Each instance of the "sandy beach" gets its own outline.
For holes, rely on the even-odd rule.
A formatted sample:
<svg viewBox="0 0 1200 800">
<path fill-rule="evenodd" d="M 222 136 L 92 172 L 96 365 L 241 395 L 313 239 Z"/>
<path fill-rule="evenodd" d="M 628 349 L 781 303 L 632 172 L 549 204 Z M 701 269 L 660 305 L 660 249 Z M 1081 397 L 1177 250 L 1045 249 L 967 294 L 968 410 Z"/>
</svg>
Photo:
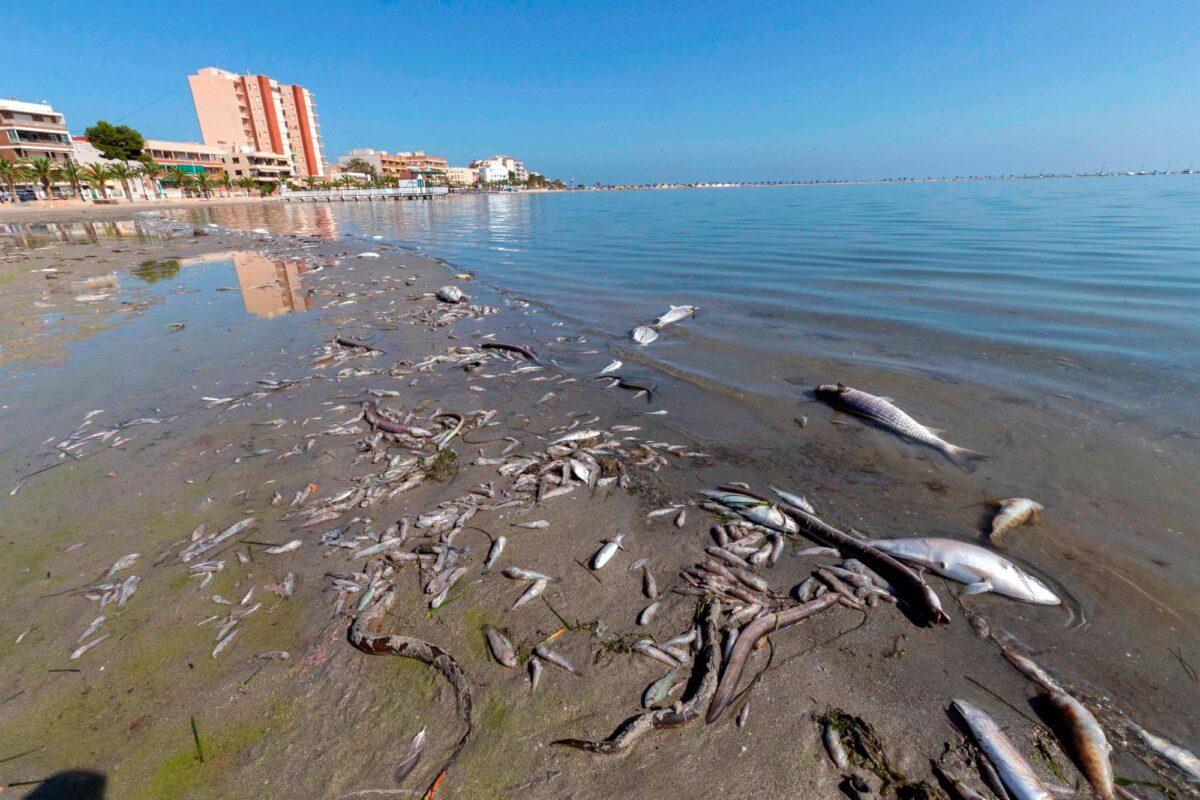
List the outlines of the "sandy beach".
<svg viewBox="0 0 1200 800">
<path fill-rule="evenodd" d="M 963 697 L 993 716 L 1044 782 L 1090 797 L 1086 782 L 1035 697 L 1037 692 L 962 609 L 1022 638 L 1048 610 L 997 596 L 960 597 L 962 585 L 927 574 L 950 623 L 921 625 L 913 597 L 895 586 L 899 605 L 855 592 L 791 627 L 769 630 L 748 657 L 730 706 L 710 724 L 705 719 L 732 628 L 802 603 L 796 592 L 819 568 L 846 564 L 792 525 L 756 527 L 734 508 L 703 507 L 700 492 L 739 481 L 765 497 L 782 480 L 728 444 L 695 440 L 630 387 L 615 391 L 592 379 L 607 361 L 603 349 L 518 296 L 491 288 L 429 257 L 378 243 L 196 226 L 119 207 L 86 210 L 2 209 L 0 223 L 61 222 L 67 228 L 0 240 L 0 420 L 1 587 L 0 776 L 14 798 L 45 787 L 104 784 L 104 798 L 439 796 L 448 798 L 685 797 L 724 791 L 761 797 L 948 796 L 930 766 L 934 760 L 983 793 L 971 740 L 949 707 Z M 1090 652 L 1029 651 L 1091 709 L 1108 733 L 1116 773 L 1137 797 L 1200 795 L 1135 734 L 1131 720 L 1163 734 L 1158 719 L 1188 680 L 1118 683 L 1118 670 L 1074 669 Z M 882 480 L 860 472 L 854 501 L 795 485 L 826 523 L 870 537 L 915 532 Z M 604 740 L 639 713 L 650 685 L 674 687 L 657 705 L 700 713 L 647 732 L 617 754 L 587 752 L 560 740 Z M 382 631 L 433 644 L 445 654 L 427 659 L 363 652 L 363 614 Z M 832 722 L 850 751 L 848 766 L 834 766 L 821 736 Z M 931 472 L 929 502 L 962 487 Z M 1161 623 L 1194 631 L 1195 618 L 1159 609 Z M 490 629 L 513 645 L 515 666 L 502 665 Z M 695 565 L 713 562 L 743 578 L 711 580 Z M 638 642 L 681 639 L 658 661 Z M 712 549 L 739 550 L 754 562 L 741 568 Z M 469 297 L 446 303 L 433 294 L 451 284 Z M 599 569 L 594 557 L 620 533 L 620 545 Z M 542 574 L 545 581 L 504 575 L 513 567 Z M 1176 663 L 1164 646 L 1153 666 Z M 409 744 L 424 730 L 419 759 Z M 1179 716 L 1165 729 L 1180 741 Z"/>
</svg>

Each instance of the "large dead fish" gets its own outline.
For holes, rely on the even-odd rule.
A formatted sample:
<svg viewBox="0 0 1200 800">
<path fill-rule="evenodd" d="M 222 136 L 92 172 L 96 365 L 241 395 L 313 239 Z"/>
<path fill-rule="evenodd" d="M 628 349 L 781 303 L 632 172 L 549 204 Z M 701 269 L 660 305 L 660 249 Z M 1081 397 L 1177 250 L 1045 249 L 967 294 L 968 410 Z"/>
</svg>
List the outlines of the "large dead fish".
<svg viewBox="0 0 1200 800">
<path fill-rule="evenodd" d="M 994 541 L 999 539 L 1006 532 L 1025 523 L 1036 524 L 1038 520 L 1038 513 L 1046 509 L 1042 505 L 1028 498 L 1010 498 L 997 501 L 998 511 L 992 521 L 990 538 Z"/>
<path fill-rule="evenodd" d="M 1020 569 L 1009 560 L 983 547 L 954 540 L 937 538 L 911 538 L 870 541 L 874 547 L 900 560 L 926 568 L 944 577 L 966 584 L 964 594 L 976 594 L 990 591 L 1026 602 L 1047 605 L 1058 605 L 1062 600 L 1041 581 Z"/>
<path fill-rule="evenodd" d="M 987 756 L 998 772 L 1004 785 L 1015 800 L 1051 800 L 1052 796 L 1044 787 L 1031 766 L 1003 733 L 993 719 L 981 710 L 964 700 L 956 699 L 952 705 L 969 727 L 980 748 Z"/>
<path fill-rule="evenodd" d="M 956 463 L 962 465 L 987 457 L 974 451 L 954 445 L 940 438 L 935 431 L 921 424 L 893 404 L 890 398 L 880 397 L 839 384 L 818 386 L 815 391 L 816 397 L 839 409 L 861 416 L 897 434 L 937 450 Z"/>
<path fill-rule="evenodd" d="M 657 328 L 662 328 L 669 324 L 690 316 L 694 317 L 698 309 L 694 306 L 688 305 L 675 306 L 671 304 L 668 311 L 661 315 L 652 325 Z"/>
<path fill-rule="evenodd" d="M 1187 775 L 1189 780 L 1194 783 L 1200 783 L 1200 759 L 1192 752 L 1150 732 L 1131 722 L 1133 728 L 1148 746 Z"/>
</svg>

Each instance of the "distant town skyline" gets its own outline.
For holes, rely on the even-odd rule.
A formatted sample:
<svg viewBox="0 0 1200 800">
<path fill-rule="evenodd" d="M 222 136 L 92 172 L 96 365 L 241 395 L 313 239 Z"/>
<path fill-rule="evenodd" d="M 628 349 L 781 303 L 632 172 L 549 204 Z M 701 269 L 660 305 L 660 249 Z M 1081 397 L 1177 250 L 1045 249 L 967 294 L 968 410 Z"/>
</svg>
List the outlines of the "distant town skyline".
<svg viewBox="0 0 1200 800">
<path fill-rule="evenodd" d="M 159 4 L 129 0 L 118 14 L 75 0 L 6 9 L 10 40 L 21 43 L 19 69 L 9 70 L 0 94 L 26 101 L 48 100 L 78 133 L 98 119 L 131 125 L 155 139 L 202 141 L 186 77 L 204 66 L 268 75 L 311 90 L 319 102 L 325 160 L 331 163 L 354 147 L 434 153 L 458 165 L 495 153 L 516 153 L 544 174 L 585 183 L 959 175 L 1180 168 L 1200 165 L 1200 95 L 1193 89 L 1200 58 L 1193 36 L 1200 24 L 1197 4 L 1067 2 L 1044 6 L 877 3 L 871 6 L 730 9 L 726 4 L 526 4 L 517 6 L 368 2 L 344 8 L 300 0 L 291 4 L 285 25 L 256 24 L 273 6 L 219 0 L 164 37 Z M 70 20 L 71 25 L 47 25 L 46 18 Z"/>
</svg>

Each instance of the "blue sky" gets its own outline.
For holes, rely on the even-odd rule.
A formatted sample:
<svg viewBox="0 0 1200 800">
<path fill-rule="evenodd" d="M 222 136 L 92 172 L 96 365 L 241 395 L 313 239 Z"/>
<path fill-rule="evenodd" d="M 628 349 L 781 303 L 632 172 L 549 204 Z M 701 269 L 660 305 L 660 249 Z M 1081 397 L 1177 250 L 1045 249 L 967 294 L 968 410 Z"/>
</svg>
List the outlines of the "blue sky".
<svg viewBox="0 0 1200 800">
<path fill-rule="evenodd" d="M 202 65 L 257 72 L 310 88 L 316 95 L 326 148 L 333 157 L 355 146 L 433 152 L 457 164 L 498 152 L 513 153 L 546 174 L 586 182 L 911 176 L 1200 166 L 1200 3 L 1057 2 L 603 3 L 432 3 L 383 1 L 259 3 L 253 0 L 180 3 L 121 0 L 106 2 L 5 3 L 6 65 L 0 94 L 50 102 L 66 114 L 73 133 L 100 118 L 122 120 L 154 138 L 199 139 L 185 76 Z"/>
</svg>

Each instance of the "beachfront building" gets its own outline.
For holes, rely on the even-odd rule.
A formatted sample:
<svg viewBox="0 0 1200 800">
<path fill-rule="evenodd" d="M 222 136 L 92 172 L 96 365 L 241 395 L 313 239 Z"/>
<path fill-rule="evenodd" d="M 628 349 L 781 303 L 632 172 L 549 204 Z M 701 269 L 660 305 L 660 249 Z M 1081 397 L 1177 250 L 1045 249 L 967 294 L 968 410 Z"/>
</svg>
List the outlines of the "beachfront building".
<svg viewBox="0 0 1200 800">
<path fill-rule="evenodd" d="M 512 179 L 520 183 L 524 183 L 527 177 L 526 166 L 519 160 L 511 156 L 497 155 L 490 158 L 473 161 L 470 166 L 478 172 L 481 182 L 488 183 L 503 182 Z"/>
<path fill-rule="evenodd" d="M 449 185 L 454 186 L 467 187 L 475 185 L 479 180 L 479 175 L 478 170 L 470 167 L 447 167 L 446 174 Z"/>
<path fill-rule="evenodd" d="M 269 151 L 260 151 L 247 146 L 222 153 L 222 168 L 234 181 L 249 177 L 261 184 L 280 184 L 294 175 L 293 164 L 288 156 Z"/>
<path fill-rule="evenodd" d="M 418 175 L 430 177 L 444 177 L 448 169 L 446 158 L 428 155 L 422 151 L 391 153 L 370 148 L 354 148 L 338 159 L 338 165 L 344 168 L 354 161 L 360 161 L 373 168 L 379 177 L 394 177 L 400 179 L 411 179 Z"/>
<path fill-rule="evenodd" d="M 324 158 L 315 101 L 311 92 L 301 86 L 281 84 L 265 75 L 239 75 L 213 67 L 204 67 L 188 78 L 204 144 L 234 152 L 249 148 L 249 152 L 274 154 L 287 157 L 295 177 L 324 177 Z"/>
<path fill-rule="evenodd" d="M 33 158 L 44 157 L 59 162 L 66 162 L 72 159 L 73 148 L 63 114 L 55 111 L 50 104 L 26 102 L 13 99 L 0 99 L 0 159 L 8 161 L 26 161 Z"/>
<path fill-rule="evenodd" d="M 192 174 L 208 173 L 212 178 L 224 170 L 223 159 L 227 152 L 221 148 L 194 142 L 178 142 L 146 139 L 143 146 L 143 153 L 149 155 L 156 162 L 167 168 L 177 168 Z"/>
</svg>

